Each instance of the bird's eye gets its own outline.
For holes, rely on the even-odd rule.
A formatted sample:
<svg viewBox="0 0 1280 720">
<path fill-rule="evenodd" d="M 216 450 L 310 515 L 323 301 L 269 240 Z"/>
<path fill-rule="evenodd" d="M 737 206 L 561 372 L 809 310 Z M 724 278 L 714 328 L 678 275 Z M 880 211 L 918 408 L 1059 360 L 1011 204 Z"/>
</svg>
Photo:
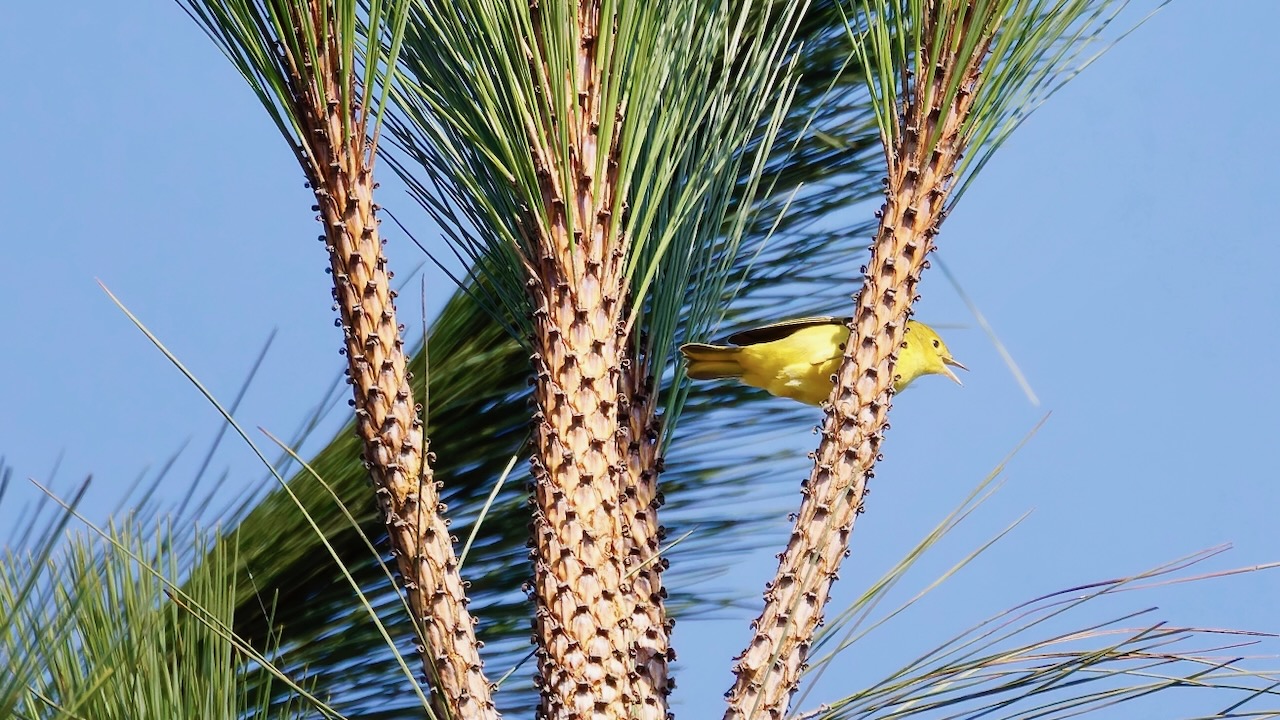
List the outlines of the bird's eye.
<svg viewBox="0 0 1280 720">
<path fill-rule="evenodd" d="M 936 339 L 932 341 L 933 347 L 938 348 L 940 347 L 940 341 Z"/>
</svg>

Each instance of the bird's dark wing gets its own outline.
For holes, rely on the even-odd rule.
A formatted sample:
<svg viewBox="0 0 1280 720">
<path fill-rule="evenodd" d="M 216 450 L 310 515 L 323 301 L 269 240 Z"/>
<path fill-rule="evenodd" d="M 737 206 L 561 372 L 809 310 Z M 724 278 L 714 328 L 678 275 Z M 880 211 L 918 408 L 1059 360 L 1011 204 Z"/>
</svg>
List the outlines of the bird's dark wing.
<svg viewBox="0 0 1280 720">
<path fill-rule="evenodd" d="M 726 341 L 735 345 L 744 346 L 780 340 L 803 328 L 818 325 L 836 324 L 845 325 L 851 321 L 851 317 L 819 316 L 787 320 L 742 331 L 729 336 Z"/>
</svg>

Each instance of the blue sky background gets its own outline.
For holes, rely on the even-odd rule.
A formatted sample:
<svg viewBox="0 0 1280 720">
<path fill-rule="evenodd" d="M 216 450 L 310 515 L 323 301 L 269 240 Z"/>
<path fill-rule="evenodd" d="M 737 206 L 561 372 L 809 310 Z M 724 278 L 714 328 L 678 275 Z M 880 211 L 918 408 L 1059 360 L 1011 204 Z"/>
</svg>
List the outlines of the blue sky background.
<svg viewBox="0 0 1280 720">
<path fill-rule="evenodd" d="M 880 631 L 824 681 L 823 700 L 884 675 L 937 640 L 1012 604 L 1064 587 L 1131 573 L 1222 542 L 1235 547 L 1205 570 L 1280 561 L 1275 453 L 1280 399 L 1280 294 L 1274 210 L 1280 183 L 1273 63 L 1280 5 L 1269 0 L 1181 1 L 1166 9 L 1050 100 L 998 153 L 948 220 L 938 241 L 942 256 L 1007 344 L 1043 402 L 1032 407 L 941 273 L 926 273 L 918 317 L 942 325 L 954 353 L 970 367 L 964 389 L 929 378 L 897 401 L 885 456 L 833 602 L 848 603 L 969 492 L 1048 411 L 1049 421 L 1007 469 L 1008 485 L 899 594 L 904 600 L 969 550 L 1028 510 L 1035 511 L 1021 527 L 905 619 Z M 19 481 L 0 505 L 0 538 L 39 495 L 25 479 L 50 480 L 63 491 L 92 473 L 89 515 L 103 518 L 142 472 L 153 471 L 190 440 L 159 497 L 178 499 L 220 423 L 211 408 L 109 301 L 94 281 L 101 278 L 220 398 L 232 398 L 271 329 L 280 336 L 238 417 L 288 436 L 342 368 L 310 198 L 294 160 L 243 82 L 175 3 L 103 3 L 75 0 L 59 4 L 57 23 L 39 3 L 17 3 L 0 26 L 0 63 L 9 69 L 0 128 L 7 139 L 0 198 L 8 220 L 4 325 L 11 331 L 0 359 L 0 453 Z M 1279 632 L 1280 570 L 1130 595 L 1115 608 L 1161 607 L 1151 620 Z M 732 657 L 747 640 L 743 612 L 722 622 L 681 623 L 674 638 L 682 663 L 676 710 L 688 718 L 720 712 Z M 235 443 L 220 451 L 215 467 L 231 469 L 228 494 L 266 481 L 248 450 Z M 776 566 L 770 553 L 725 560 L 744 591 L 754 595 Z M 1196 706 L 1183 691 L 1151 701 L 1152 717 L 1183 716 Z M 390 257 L 404 276 L 421 256 L 399 233 L 391 233 Z M 794 487 L 816 440 L 807 427 L 796 429 Z M 409 199 L 384 193 L 384 204 L 413 212 Z M 439 283 L 428 303 L 437 307 L 451 289 Z M 411 319 L 418 301 L 401 302 Z M 213 270 L 234 266 L 230 280 Z"/>
</svg>

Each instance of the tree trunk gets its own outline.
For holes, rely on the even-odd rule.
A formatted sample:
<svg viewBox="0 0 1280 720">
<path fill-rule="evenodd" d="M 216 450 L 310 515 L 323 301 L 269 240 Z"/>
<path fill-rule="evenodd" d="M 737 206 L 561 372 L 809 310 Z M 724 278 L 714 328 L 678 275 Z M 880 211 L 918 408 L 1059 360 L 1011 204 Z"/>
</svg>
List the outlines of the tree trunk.
<svg viewBox="0 0 1280 720">
<path fill-rule="evenodd" d="M 538 256 L 526 259 L 533 310 L 533 363 L 535 375 L 533 559 L 542 718 L 664 718 L 667 713 L 667 627 L 662 608 L 661 566 L 658 560 L 655 411 L 644 384 L 640 361 L 630 356 L 623 321 L 626 242 L 612 216 L 618 204 L 617 135 L 624 119 L 621 108 L 601 107 L 600 76 L 614 70 L 597 57 L 596 33 L 613 31 L 614 17 L 601 17 L 599 3 L 581 2 L 576 17 L 576 71 L 571 78 L 551 77 L 546 39 L 536 36 L 533 76 L 541 80 L 544 98 L 569 98 L 570 117 L 547 117 L 548 136 L 532 136 L 544 208 L 543 219 L 528 222 L 527 238 Z M 599 136 L 605 112 L 613 115 L 613 137 Z M 535 7 L 535 32 L 542 27 Z"/>
<path fill-rule="evenodd" d="M 917 68 L 927 68 L 907 102 L 895 143 L 887 152 L 889 162 L 886 201 L 880 213 L 881 221 L 864 274 L 864 285 L 856 299 L 851 331 L 824 424 L 813 470 L 805 486 L 800 510 L 774 580 L 766 589 L 764 610 L 753 624 L 753 639 L 738 659 L 725 720 L 765 717 L 782 720 L 800 679 L 814 633 L 822 621 L 829 592 L 847 550 L 855 518 L 863 509 L 864 496 L 879 454 L 892 397 L 895 355 L 902 343 L 921 274 L 945 210 L 947 194 L 966 142 L 961 128 L 972 107 L 979 70 L 990 41 L 990 35 L 980 38 L 971 55 L 942 54 L 926 43 L 916 61 Z M 921 36 L 935 40 L 938 23 L 947 23 L 957 4 L 940 3 L 926 14 L 935 27 L 925 27 Z M 960 89 L 955 96 L 942 91 L 958 75 Z M 943 33 L 947 38 L 961 26 L 958 22 Z M 966 26 L 958 32 L 979 31 L 982 26 Z"/>
<path fill-rule="evenodd" d="M 330 31 L 318 41 L 319 57 L 302 60 L 290 57 L 292 93 L 307 142 L 302 159 L 316 196 L 334 283 L 333 295 L 344 332 L 344 346 L 353 393 L 357 430 L 411 610 L 420 638 L 419 651 L 426 679 L 438 692 L 435 698 L 437 716 L 456 718 L 498 718 L 481 660 L 449 531 L 440 513 L 439 495 L 416 402 L 410 385 L 402 337 L 376 217 L 372 168 L 375 154 L 365 133 L 364 110 L 323 99 L 360 97 L 342 82 L 353 74 L 341 65 L 338 21 L 324 12 L 321 3 L 312 3 L 313 25 Z"/>
</svg>

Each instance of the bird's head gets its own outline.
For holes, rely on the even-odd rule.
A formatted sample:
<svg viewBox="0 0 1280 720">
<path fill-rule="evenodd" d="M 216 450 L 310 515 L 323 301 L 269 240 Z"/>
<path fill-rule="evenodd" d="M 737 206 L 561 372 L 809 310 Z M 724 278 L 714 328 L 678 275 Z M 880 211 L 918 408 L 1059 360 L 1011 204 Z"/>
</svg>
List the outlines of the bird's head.
<svg viewBox="0 0 1280 720">
<path fill-rule="evenodd" d="M 925 324 L 915 321 L 908 321 L 903 346 L 898 355 L 896 371 L 900 378 L 897 384 L 899 390 L 918 377 L 929 374 L 940 374 L 948 377 L 958 384 L 964 385 L 951 368 L 968 369 L 953 358 L 949 349 L 938 333 Z"/>
</svg>

